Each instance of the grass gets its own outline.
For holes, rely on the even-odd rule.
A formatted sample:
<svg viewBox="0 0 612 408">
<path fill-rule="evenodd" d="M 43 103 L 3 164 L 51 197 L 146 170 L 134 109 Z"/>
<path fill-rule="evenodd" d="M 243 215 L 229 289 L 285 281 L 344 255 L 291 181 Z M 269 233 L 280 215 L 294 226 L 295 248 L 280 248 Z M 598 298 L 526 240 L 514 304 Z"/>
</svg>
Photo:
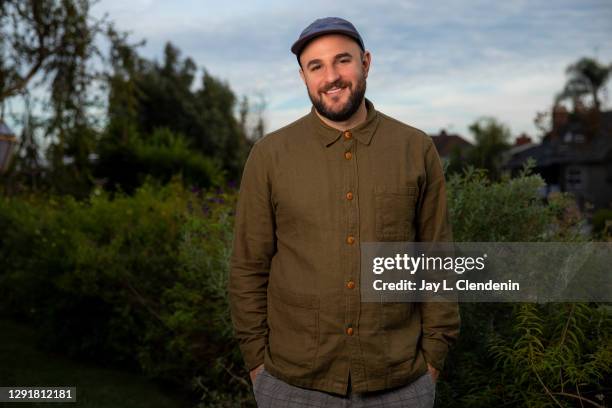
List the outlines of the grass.
<svg viewBox="0 0 612 408">
<path fill-rule="evenodd" d="M 0 386 L 77 386 L 77 403 L 0 403 L 0 407 L 11 407 L 22 408 L 26 407 L 113 408 L 174 408 L 192 407 L 184 396 L 178 395 L 139 375 L 79 362 L 64 356 L 41 351 L 36 348 L 36 334 L 33 329 L 5 320 L 0 320 Z"/>
</svg>

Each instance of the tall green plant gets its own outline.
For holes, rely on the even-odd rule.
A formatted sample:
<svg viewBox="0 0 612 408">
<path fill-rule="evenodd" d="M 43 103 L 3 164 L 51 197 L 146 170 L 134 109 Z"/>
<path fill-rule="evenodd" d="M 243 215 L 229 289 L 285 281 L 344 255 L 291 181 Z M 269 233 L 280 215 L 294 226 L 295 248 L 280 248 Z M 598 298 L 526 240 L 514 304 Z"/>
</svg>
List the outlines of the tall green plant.
<svg viewBox="0 0 612 408">
<path fill-rule="evenodd" d="M 603 396 L 610 392 L 612 332 L 610 309 L 596 304 L 490 304 L 465 303 L 461 306 L 462 326 L 459 341 L 449 357 L 444 379 L 439 385 L 438 407 L 487 407 L 499 405 L 516 407 L 581 406 L 604 406 Z M 470 242 L 487 241 L 528 242 L 537 241 L 583 241 L 588 239 L 581 234 L 582 219 L 571 197 L 562 193 L 543 199 L 538 192 L 544 183 L 539 176 L 531 175 L 528 165 L 520 176 L 514 179 L 503 178 L 498 182 L 492 182 L 480 171 L 469 169 L 463 174 L 451 176 L 448 185 L 449 209 L 456 241 Z"/>
<path fill-rule="evenodd" d="M 544 305 L 522 304 L 515 307 L 512 334 L 508 339 L 497 336 L 491 336 L 489 347 L 495 362 L 496 374 L 493 378 L 503 384 L 498 391 L 499 402 L 507 402 L 536 407 L 567 407 L 583 405 L 596 406 L 603 406 L 603 398 L 606 391 L 604 382 L 612 373 L 612 316 L 606 308 L 581 303 Z"/>
</svg>

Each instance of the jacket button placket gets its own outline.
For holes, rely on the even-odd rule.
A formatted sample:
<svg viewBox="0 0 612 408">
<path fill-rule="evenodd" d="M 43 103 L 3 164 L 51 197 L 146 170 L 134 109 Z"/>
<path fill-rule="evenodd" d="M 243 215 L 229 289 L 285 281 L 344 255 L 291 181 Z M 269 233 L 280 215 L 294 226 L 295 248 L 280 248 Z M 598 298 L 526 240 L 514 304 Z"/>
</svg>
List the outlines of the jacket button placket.
<svg viewBox="0 0 612 408">
<path fill-rule="evenodd" d="M 349 130 L 342 133 L 342 142 L 344 149 L 345 164 L 343 173 L 344 185 L 344 199 L 346 234 L 346 242 L 347 252 L 345 268 L 345 290 L 348 297 L 346 304 L 345 323 L 345 334 L 348 339 L 351 378 L 355 381 L 362 380 L 363 362 L 359 360 L 360 355 L 357 326 L 360 308 L 360 292 L 356 290 L 359 274 L 359 226 L 357 160 L 356 150 L 357 144 L 354 135 Z"/>
</svg>

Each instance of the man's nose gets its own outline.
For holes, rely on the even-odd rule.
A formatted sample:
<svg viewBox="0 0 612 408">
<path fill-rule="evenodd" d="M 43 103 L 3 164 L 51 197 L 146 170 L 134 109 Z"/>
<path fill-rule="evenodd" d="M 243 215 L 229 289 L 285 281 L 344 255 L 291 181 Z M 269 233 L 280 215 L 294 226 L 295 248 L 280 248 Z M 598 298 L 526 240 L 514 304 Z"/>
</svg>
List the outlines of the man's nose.
<svg viewBox="0 0 612 408">
<path fill-rule="evenodd" d="M 326 71 L 326 81 L 330 84 L 338 80 L 340 77 L 339 73 L 335 66 L 331 65 Z"/>
</svg>

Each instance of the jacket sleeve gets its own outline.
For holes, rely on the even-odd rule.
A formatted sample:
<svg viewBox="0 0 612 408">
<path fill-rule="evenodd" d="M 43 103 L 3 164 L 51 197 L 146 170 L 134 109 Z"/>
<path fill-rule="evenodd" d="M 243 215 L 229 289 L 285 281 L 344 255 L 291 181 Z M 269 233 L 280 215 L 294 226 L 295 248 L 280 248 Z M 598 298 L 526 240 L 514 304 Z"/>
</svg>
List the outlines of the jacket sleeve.
<svg viewBox="0 0 612 408">
<path fill-rule="evenodd" d="M 427 135 L 424 147 L 424 153 L 426 173 L 426 180 L 420 193 L 417 220 L 417 241 L 426 242 L 452 242 L 452 232 L 448 217 L 445 181 L 442 166 L 432 139 Z M 458 336 L 460 323 L 459 308 L 456 302 L 426 302 L 421 304 L 422 332 L 422 348 L 426 362 L 441 371 L 449 348 Z"/>
<path fill-rule="evenodd" d="M 231 314 L 234 329 L 246 366 L 250 370 L 263 363 L 268 330 L 267 323 L 267 291 L 270 263 L 276 249 L 273 206 L 271 204 L 271 193 L 269 175 L 266 169 L 267 164 L 260 146 L 256 143 L 253 147 L 246 162 L 240 187 L 235 219 L 233 249 L 230 264 L 230 272 L 228 288 Z"/>
</svg>

